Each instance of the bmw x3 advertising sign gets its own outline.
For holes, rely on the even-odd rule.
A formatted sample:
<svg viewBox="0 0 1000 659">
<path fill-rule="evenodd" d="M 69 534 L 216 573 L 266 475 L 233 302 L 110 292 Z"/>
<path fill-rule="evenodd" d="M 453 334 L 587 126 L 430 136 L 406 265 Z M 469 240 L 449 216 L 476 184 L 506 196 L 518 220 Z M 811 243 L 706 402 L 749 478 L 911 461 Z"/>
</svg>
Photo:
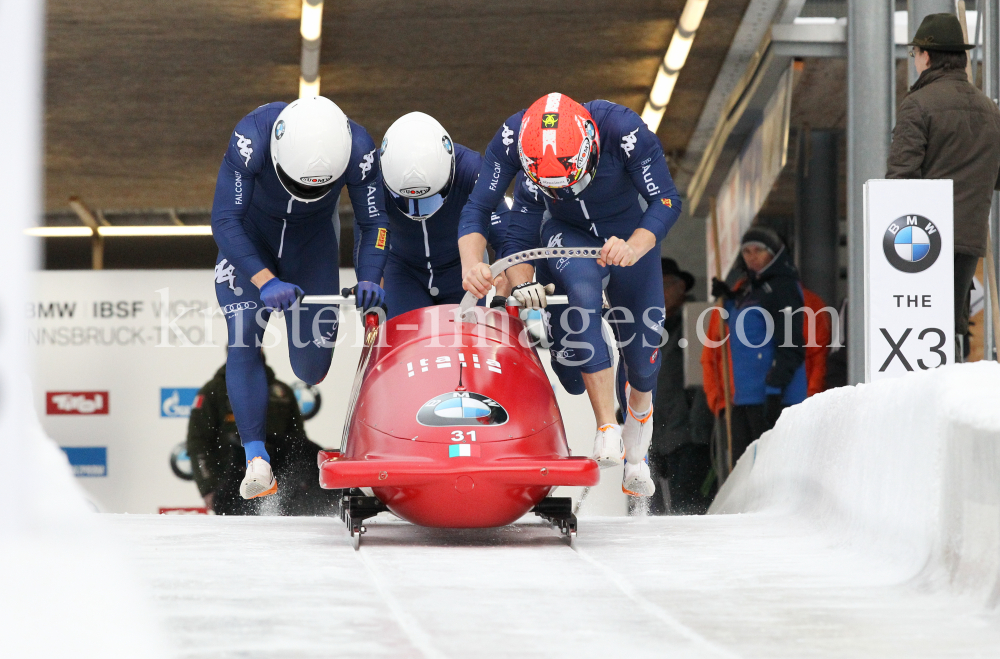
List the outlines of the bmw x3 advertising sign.
<svg viewBox="0 0 1000 659">
<path fill-rule="evenodd" d="M 870 180 L 865 185 L 865 275 L 866 381 L 902 376 L 911 372 L 939 367 L 955 361 L 956 347 L 954 323 L 954 279 L 953 188 L 951 180 Z"/>
</svg>

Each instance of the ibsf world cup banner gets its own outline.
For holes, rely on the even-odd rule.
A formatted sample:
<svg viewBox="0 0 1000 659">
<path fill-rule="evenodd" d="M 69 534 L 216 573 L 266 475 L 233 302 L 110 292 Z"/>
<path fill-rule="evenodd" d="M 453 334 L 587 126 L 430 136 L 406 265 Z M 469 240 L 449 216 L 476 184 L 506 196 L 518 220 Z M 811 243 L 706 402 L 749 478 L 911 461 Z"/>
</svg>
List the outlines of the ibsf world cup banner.
<svg viewBox="0 0 1000 659">
<path fill-rule="evenodd" d="M 955 362 L 956 347 L 954 319 L 953 184 L 951 180 L 870 180 L 865 185 L 865 273 L 866 381 L 873 381 L 942 366 Z"/>
</svg>

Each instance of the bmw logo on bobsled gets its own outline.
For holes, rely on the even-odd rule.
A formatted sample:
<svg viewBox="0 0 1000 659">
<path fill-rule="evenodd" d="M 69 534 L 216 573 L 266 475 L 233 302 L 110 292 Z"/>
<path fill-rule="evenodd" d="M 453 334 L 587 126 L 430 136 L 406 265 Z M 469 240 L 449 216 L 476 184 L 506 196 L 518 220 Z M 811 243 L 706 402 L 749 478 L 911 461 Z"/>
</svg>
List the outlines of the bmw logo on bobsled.
<svg viewBox="0 0 1000 659">
<path fill-rule="evenodd" d="M 438 427 L 445 426 L 464 426 L 501 425 L 507 422 L 508 414 L 498 403 L 481 394 L 455 391 L 438 396 L 424 404 L 417 414 L 417 420 L 421 425 Z"/>
</svg>

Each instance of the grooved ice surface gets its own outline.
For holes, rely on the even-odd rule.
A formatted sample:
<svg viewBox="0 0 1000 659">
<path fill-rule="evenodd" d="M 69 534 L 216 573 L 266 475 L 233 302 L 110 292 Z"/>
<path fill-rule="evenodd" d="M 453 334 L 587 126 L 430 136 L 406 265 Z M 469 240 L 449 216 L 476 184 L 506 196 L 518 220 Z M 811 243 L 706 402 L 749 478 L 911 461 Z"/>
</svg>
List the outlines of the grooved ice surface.
<svg viewBox="0 0 1000 659">
<path fill-rule="evenodd" d="M 407 657 L 953 657 L 996 656 L 1000 649 L 1000 619 L 995 611 L 949 595 L 931 593 L 890 562 L 837 548 L 838 539 L 817 531 L 806 520 L 757 514 L 638 519 L 582 518 L 577 552 L 569 548 L 551 529 L 526 518 L 518 525 L 494 530 L 437 531 L 394 522 L 371 522 L 359 553 L 352 549 L 346 532 L 337 518 L 255 518 L 114 516 L 109 519 L 130 548 L 149 585 L 177 658 Z"/>
</svg>

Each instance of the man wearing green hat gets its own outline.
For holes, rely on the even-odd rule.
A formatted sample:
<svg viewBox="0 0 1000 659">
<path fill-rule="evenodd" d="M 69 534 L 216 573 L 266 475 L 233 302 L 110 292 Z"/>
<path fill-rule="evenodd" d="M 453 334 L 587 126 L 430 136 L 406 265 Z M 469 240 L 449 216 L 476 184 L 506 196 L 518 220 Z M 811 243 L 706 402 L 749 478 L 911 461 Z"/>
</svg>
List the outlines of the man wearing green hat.
<svg viewBox="0 0 1000 659">
<path fill-rule="evenodd" d="M 988 221 L 993 189 L 1000 189 L 1000 109 L 969 81 L 966 73 L 967 51 L 974 47 L 966 43 L 961 25 L 954 14 L 930 14 L 923 20 L 909 46 L 919 77 L 899 107 L 888 159 L 886 179 L 952 179 L 954 184 L 955 270 L 955 334 L 963 339 L 964 353 L 958 353 L 959 362 L 968 354 L 969 292 L 979 259 L 985 255 L 988 238 Z"/>
</svg>

